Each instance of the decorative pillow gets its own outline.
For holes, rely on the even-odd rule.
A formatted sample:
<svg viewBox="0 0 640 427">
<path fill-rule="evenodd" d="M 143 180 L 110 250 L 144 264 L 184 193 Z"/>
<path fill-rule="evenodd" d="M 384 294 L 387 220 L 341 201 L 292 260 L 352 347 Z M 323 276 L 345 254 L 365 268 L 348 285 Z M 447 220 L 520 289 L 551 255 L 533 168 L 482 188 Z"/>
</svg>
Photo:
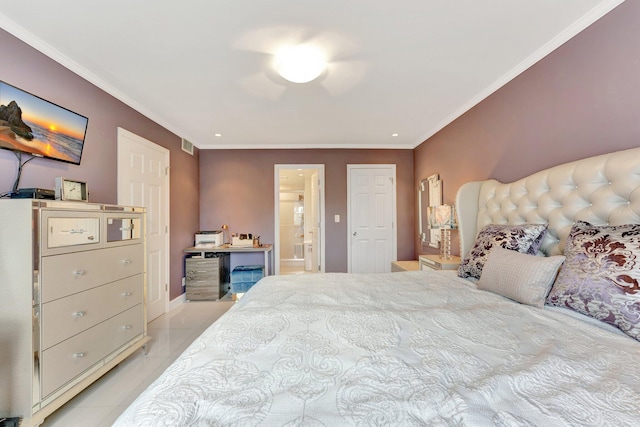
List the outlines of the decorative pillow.
<svg viewBox="0 0 640 427">
<path fill-rule="evenodd" d="M 547 299 L 547 304 L 569 308 L 615 326 L 640 342 L 640 224 L 613 226 L 596 226 L 580 221 L 574 225 L 567 239 L 564 253 L 566 260 Z"/>
<path fill-rule="evenodd" d="M 481 230 L 471 251 L 465 256 L 460 265 L 458 271 L 459 276 L 465 278 L 474 278 L 479 279 L 481 275 L 483 267 L 489 253 L 494 246 L 523 253 L 536 254 L 541 245 L 548 226 L 547 224 L 532 224 L 510 225 L 489 224 Z"/>
<path fill-rule="evenodd" d="M 478 283 L 478 287 L 501 295 L 524 304 L 542 308 L 546 298 L 556 278 L 559 269 L 565 259 L 565 256 L 540 257 L 535 255 L 525 254 L 495 246 L 489 254 Z"/>
</svg>

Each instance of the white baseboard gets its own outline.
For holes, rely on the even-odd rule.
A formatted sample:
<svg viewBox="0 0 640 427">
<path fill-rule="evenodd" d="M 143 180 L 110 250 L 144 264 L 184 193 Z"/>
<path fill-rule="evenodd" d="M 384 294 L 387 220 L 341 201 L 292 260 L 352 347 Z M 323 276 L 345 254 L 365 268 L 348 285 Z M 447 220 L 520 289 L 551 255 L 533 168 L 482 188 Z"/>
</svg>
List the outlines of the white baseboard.
<svg viewBox="0 0 640 427">
<path fill-rule="evenodd" d="M 170 311 L 178 307 L 182 304 L 186 302 L 186 293 L 184 293 L 170 301 L 169 304 L 168 311 Z"/>
</svg>

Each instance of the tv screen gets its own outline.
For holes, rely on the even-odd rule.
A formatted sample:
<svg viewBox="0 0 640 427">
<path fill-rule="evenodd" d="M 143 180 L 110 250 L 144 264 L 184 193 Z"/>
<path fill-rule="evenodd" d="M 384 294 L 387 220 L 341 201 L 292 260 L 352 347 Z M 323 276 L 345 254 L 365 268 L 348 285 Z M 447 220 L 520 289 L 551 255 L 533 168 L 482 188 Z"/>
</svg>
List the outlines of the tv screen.
<svg viewBox="0 0 640 427">
<path fill-rule="evenodd" d="M 88 121 L 88 118 L 29 93 L 4 82 L 0 81 L 0 148 L 16 151 L 79 165 L 81 160 Z"/>
</svg>

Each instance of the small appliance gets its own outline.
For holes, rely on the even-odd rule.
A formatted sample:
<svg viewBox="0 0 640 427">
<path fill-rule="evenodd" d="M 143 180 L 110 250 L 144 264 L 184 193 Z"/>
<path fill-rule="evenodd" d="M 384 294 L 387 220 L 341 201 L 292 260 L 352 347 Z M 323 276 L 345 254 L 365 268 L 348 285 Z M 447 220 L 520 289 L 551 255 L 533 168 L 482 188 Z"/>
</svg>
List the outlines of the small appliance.
<svg viewBox="0 0 640 427">
<path fill-rule="evenodd" d="M 222 230 L 216 230 L 214 231 L 198 231 L 195 235 L 195 247 L 199 248 L 216 247 L 223 245 L 223 235 Z"/>
<path fill-rule="evenodd" d="M 23 188 L 11 193 L 11 198 L 22 198 L 43 199 L 47 199 L 54 200 L 55 196 L 55 191 L 50 189 L 36 188 Z"/>
</svg>

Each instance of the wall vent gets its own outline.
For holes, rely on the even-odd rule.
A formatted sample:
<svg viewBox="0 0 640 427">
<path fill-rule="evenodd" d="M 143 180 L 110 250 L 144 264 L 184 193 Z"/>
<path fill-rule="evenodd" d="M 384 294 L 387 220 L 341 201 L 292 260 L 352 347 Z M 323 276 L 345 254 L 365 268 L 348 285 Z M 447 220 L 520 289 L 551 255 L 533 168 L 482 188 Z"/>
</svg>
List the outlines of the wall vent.
<svg viewBox="0 0 640 427">
<path fill-rule="evenodd" d="M 194 145 L 189 141 L 184 138 L 182 138 L 182 150 L 190 154 L 191 155 L 193 155 L 194 151 Z"/>
</svg>

